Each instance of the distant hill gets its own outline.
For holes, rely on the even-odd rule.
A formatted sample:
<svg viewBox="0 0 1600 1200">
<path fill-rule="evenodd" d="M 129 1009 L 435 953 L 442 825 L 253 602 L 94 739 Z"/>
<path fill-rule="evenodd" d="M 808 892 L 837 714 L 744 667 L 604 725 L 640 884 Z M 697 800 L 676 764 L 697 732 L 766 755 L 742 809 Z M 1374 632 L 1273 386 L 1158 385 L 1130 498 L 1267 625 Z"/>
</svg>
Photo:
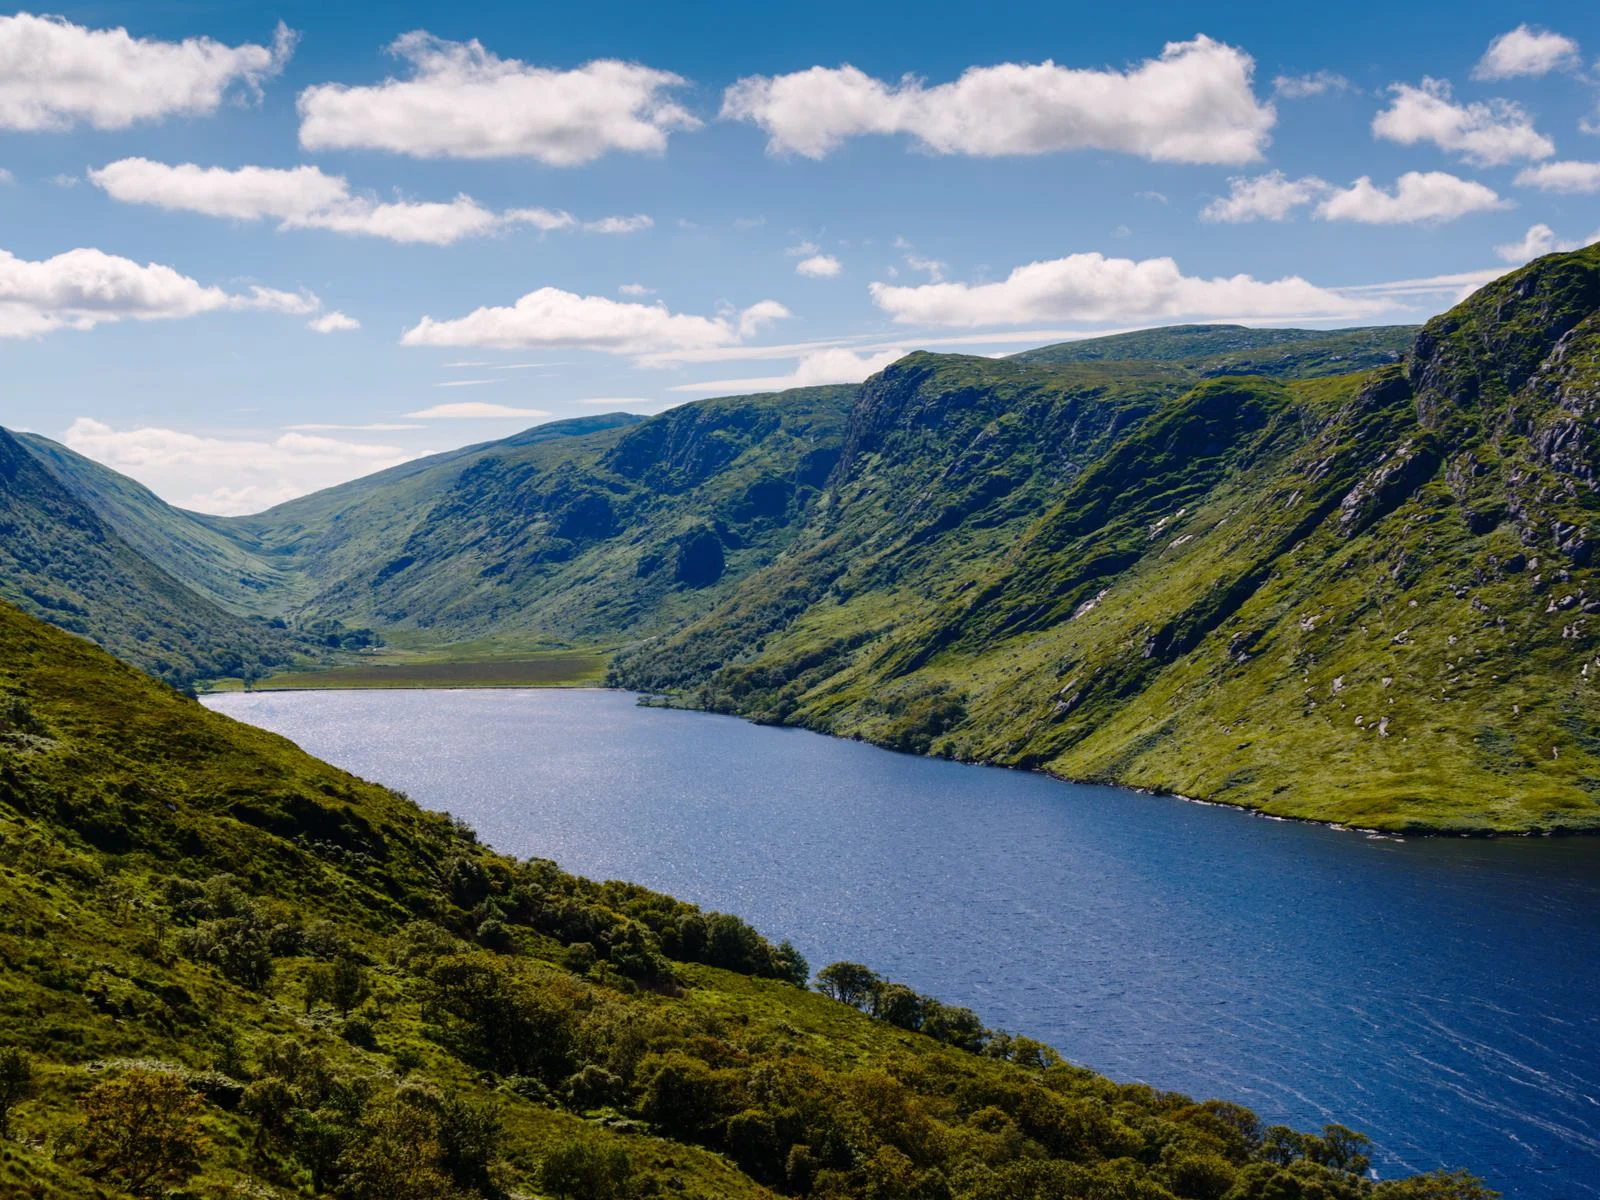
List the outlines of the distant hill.
<svg viewBox="0 0 1600 1200">
<path fill-rule="evenodd" d="M 0 429 L 0 596 L 41 618 L 91 640 L 170 683 L 184 685 L 201 679 L 276 669 L 309 659 L 316 649 L 299 636 L 227 610 L 168 573 L 135 548 L 93 507 L 42 465 L 29 445 Z M 138 507 L 142 515 L 128 522 L 142 544 L 158 543 L 183 525 L 163 503 L 117 476 L 120 501 Z M 197 556 L 213 548 L 198 542 Z"/>
<path fill-rule="evenodd" d="M 1369 369 L 1398 362 L 1419 330 L 1415 325 L 1323 330 L 1257 328 L 1232 325 L 1181 325 L 1055 344 L 1012 355 L 1013 360 L 1036 364 L 1129 361 L 1165 363 L 1204 377 L 1227 375 L 1262 375 L 1280 378 L 1306 378 Z"/>
</svg>

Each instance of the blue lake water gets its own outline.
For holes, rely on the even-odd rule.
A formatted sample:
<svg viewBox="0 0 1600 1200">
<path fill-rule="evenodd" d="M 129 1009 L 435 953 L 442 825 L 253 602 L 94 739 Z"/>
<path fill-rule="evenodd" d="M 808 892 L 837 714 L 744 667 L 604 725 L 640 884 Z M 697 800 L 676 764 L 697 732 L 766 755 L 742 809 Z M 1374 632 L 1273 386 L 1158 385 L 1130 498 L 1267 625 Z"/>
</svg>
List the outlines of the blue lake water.
<svg viewBox="0 0 1600 1200">
<path fill-rule="evenodd" d="M 207 699 L 212 708 L 286 735 L 318 756 L 467 820 L 487 843 L 516 856 L 545 856 L 589 877 L 629 879 L 750 920 L 769 936 L 792 938 L 815 966 L 846 957 L 1059 1048 L 1067 1057 L 1118 1078 L 1246 1103 L 1268 1119 L 1310 1128 L 1334 1119 L 1373 1135 L 1381 1173 L 1465 1165 L 1519 1200 L 1600 1199 L 1600 841 L 1383 839 L 1122 791 L 894 754 L 860 744 L 697 713 L 637 707 L 630 695 L 595 690 L 238 693 Z"/>
</svg>

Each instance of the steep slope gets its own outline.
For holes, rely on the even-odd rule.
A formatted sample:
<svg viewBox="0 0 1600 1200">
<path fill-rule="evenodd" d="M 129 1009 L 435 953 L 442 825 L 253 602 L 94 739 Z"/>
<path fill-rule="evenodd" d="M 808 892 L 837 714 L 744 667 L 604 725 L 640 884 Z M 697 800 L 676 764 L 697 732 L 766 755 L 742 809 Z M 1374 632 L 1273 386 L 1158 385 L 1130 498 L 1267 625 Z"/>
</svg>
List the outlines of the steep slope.
<svg viewBox="0 0 1600 1200">
<path fill-rule="evenodd" d="M 1590 528 L 1599 502 L 1593 416 L 1600 389 L 1600 250 L 1548 257 L 1494 284 L 1422 330 L 1404 367 L 1311 381 L 1215 380 L 1165 402 L 1061 485 L 1015 536 L 998 536 L 958 508 L 939 543 L 938 570 L 921 570 L 909 590 L 893 569 L 917 560 L 899 550 L 885 562 L 839 564 L 826 592 L 794 592 L 799 551 L 752 579 L 707 619 L 621 658 L 615 678 L 633 687 L 688 690 L 702 704 L 920 750 L 1169 790 L 1286 814 L 1396 829 L 1567 830 L 1600 828 L 1599 660 Z M 832 484 L 836 526 L 885 521 L 871 462 L 846 458 Z M 865 389 L 846 441 L 881 426 L 899 403 L 895 368 Z M 927 427 L 951 432 L 943 451 L 955 463 L 975 441 L 947 397 L 928 396 Z M 1058 436 L 1007 410 L 1049 447 Z"/>
<path fill-rule="evenodd" d="M 1263 375 L 1287 379 L 1348 373 L 1398 362 L 1408 349 L 1419 327 L 1395 326 L 1326 330 L 1253 328 L 1230 325 L 1182 325 L 1056 344 L 1011 355 L 1013 360 L 1037 364 L 1055 364 L 1096 361 L 1160 363 L 1206 377 L 1225 375 Z"/>
<path fill-rule="evenodd" d="M 287 742 L 202 709 L 85 644 L 0 604 L 0 1062 L 0 1189 L 45 1200 L 156 1194 L 491 1200 L 515 1194 L 557 1197 L 947 1197 L 957 1200 L 1097 1195 L 1186 1200 L 1308 1194 L 1339 1200 L 1485 1200 L 1471 1180 L 1440 1175 L 1374 1185 L 1363 1180 L 1362 1140 L 1335 1126 L 1316 1137 L 1266 1129 L 1243 1108 L 1118 1084 L 1065 1064 L 1038 1043 L 989 1033 L 972 1017 L 848 966 L 827 975 L 828 996 L 805 991 L 806 965 L 741 923 L 623 883 L 591 884 L 542 861 L 496 856 L 450 819 L 311 759 Z"/>
<path fill-rule="evenodd" d="M 519 633 L 566 641 L 618 641 L 701 613 L 738 578 L 769 561 L 788 543 L 836 460 L 853 388 L 829 387 L 701 402 L 643 421 L 624 417 L 560 423 L 453 455 L 422 469 L 412 465 L 227 525 L 253 551 L 310 581 L 302 612 L 393 630 L 418 631 L 440 641 Z"/>
<path fill-rule="evenodd" d="M 182 684 L 203 678 L 263 671 L 305 658 L 315 648 L 292 632 L 230 613 L 153 565 L 55 477 L 14 436 L 0 429 L 0 596 L 63 628 L 96 641 L 119 656 L 168 681 Z"/>
<path fill-rule="evenodd" d="M 67 489 L 146 560 L 215 604 L 240 614 L 281 615 L 293 583 L 279 569 L 247 550 L 203 516 L 168 504 L 142 485 L 51 440 L 36 434 L 22 433 L 13 436 Z"/>
</svg>

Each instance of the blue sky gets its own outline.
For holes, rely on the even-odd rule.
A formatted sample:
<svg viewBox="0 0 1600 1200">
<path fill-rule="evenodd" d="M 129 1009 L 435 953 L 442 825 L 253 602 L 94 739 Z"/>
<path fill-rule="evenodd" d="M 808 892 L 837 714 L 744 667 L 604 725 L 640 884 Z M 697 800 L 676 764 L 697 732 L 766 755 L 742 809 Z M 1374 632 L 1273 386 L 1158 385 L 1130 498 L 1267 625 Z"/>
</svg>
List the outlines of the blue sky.
<svg viewBox="0 0 1600 1200">
<path fill-rule="evenodd" d="M 1600 12 L 1574 5 L 1232 5 L 1205 13 L 1177 5 L 901 4 L 275 5 L 99 3 L 0 16 L 0 338 L 9 383 L 0 423 L 57 437 L 191 507 L 240 513 L 431 450 L 502 436 L 541 420 L 623 408 L 646 413 L 706 395 L 857 378 L 914 347 L 997 354 L 1086 332 L 1195 320 L 1334 325 L 1416 322 L 1527 256 L 1600 237 Z"/>
</svg>

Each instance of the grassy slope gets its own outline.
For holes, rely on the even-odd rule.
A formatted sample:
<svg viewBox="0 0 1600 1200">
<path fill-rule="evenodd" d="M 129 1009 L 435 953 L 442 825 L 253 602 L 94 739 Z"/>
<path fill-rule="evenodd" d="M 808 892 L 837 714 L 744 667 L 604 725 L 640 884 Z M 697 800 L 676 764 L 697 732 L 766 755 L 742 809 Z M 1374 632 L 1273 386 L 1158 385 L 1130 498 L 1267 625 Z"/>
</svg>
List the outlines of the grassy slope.
<svg viewBox="0 0 1600 1200">
<path fill-rule="evenodd" d="M 910 404 L 925 414 L 924 432 L 908 439 L 902 422 L 882 454 L 850 461 L 834 482 L 834 540 L 817 545 L 869 545 L 908 530 L 878 561 L 857 555 L 808 591 L 805 552 L 792 553 L 699 623 L 620 658 L 616 677 L 634 686 L 686 690 L 701 704 L 927 751 L 1181 792 L 1291 815 L 1395 829 L 1512 830 L 1600 829 L 1600 740 L 1596 740 L 1597 597 L 1587 541 L 1596 505 L 1597 450 L 1589 433 L 1600 375 L 1600 251 L 1553 257 L 1495 284 L 1425 330 L 1409 366 L 1317 381 L 1213 381 L 1163 405 L 1064 484 L 1042 515 L 1007 526 L 1002 504 L 949 507 L 950 480 L 905 477 L 912 457 L 958 464 L 1014 417 L 1033 427 L 1034 415 L 1005 407 L 976 438 L 959 387 L 919 385 L 910 401 L 893 367 L 865 396 L 855 424 L 869 428 Z M 916 514 L 945 505 L 943 526 L 919 538 Z"/>
<path fill-rule="evenodd" d="M 760 974 L 773 951 L 757 938 L 692 946 L 693 909 L 633 887 L 584 883 L 545 863 L 499 859 L 448 820 L 309 758 L 286 741 L 199 708 L 89 646 L 0 605 L 0 954 L 0 1042 L 23 1043 L 37 1058 L 41 1087 L 14 1116 L 15 1142 L 0 1142 L 0 1186 L 41 1200 L 119 1195 L 76 1154 L 79 1098 L 96 1083 L 141 1068 L 174 1075 L 205 1095 L 203 1170 L 185 1195 L 286 1197 L 314 1190 L 308 1164 L 322 1162 L 323 1183 L 337 1196 L 495 1196 L 503 1186 L 531 1195 L 753 1197 L 795 1190 L 790 1144 L 813 1146 L 817 1195 L 989 1198 L 1087 1194 L 1157 1199 L 1263 1195 L 1281 1171 L 1262 1162 L 1239 1114 L 1026 1056 L 1033 1065 L 956 1049 Z M 439 1121 L 440 1102 L 495 1103 L 503 1133 L 488 1182 L 457 1191 L 383 1190 L 355 1170 L 364 1146 L 390 1145 L 384 1156 L 449 1164 L 426 1129 L 389 1144 L 396 1105 Z M 305 978 L 335 952 L 364 962 L 373 995 L 356 1010 L 371 1038 L 301 1000 Z M 627 1182 L 614 1191 L 537 1190 L 545 1158 L 621 1149 Z M 243 983 L 195 947 L 260 943 L 272 947 L 270 978 Z M 1303 1164 L 1295 1171 L 1323 1178 L 1334 1198 L 1423 1196 L 1395 1183 L 1378 1189 Z M 605 1098 L 585 1100 L 565 1082 L 584 1067 Z M 571 942 L 596 947 L 600 962 L 571 969 Z M 461 1004 L 486 1003 L 482 1040 Z M 748 975 L 686 960 L 721 955 Z M 539 1035 L 508 1033 L 521 1021 L 539 1021 Z"/>
<path fill-rule="evenodd" d="M 281 665 L 306 657 L 308 648 L 286 632 L 244 619 L 189 588 L 142 556 L 88 505 L 68 489 L 10 434 L 0 429 L 0 596 L 55 624 L 95 641 L 156 675 L 178 682 Z"/>
<path fill-rule="evenodd" d="M 1261 329 L 1230 325 L 1184 325 L 1056 344 L 1012 355 L 1013 360 L 1037 364 L 1059 364 L 1094 361 L 1157 362 L 1178 367 L 1200 377 L 1228 375 L 1263 375 L 1282 378 L 1298 378 L 1347 373 L 1399 362 L 1417 332 L 1416 326 L 1391 326 L 1335 330 Z"/>
</svg>

